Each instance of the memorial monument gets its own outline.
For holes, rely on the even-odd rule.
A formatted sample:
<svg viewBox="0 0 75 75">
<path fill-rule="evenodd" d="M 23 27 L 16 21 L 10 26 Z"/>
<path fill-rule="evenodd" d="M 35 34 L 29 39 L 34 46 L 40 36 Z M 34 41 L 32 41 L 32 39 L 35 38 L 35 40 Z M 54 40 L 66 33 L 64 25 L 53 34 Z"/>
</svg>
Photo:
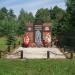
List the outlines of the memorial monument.
<svg viewBox="0 0 75 75">
<path fill-rule="evenodd" d="M 26 28 L 27 29 L 26 32 L 23 37 L 23 43 L 25 47 L 51 47 L 51 23 L 45 23 L 41 25 L 38 25 L 28 24 Z"/>
</svg>

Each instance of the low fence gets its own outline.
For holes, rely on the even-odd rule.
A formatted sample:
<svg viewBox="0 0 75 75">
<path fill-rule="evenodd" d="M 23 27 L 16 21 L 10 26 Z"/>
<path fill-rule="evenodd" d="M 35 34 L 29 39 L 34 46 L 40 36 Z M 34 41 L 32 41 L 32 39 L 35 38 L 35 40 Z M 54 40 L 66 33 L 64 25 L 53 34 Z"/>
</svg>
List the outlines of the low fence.
<svg viewBox="0 0 75 75">
<path fill-rule="evenodd" d="M 5 56 L 5 55 L 9 54 L 8 55 L 16 48 L 20 46 L 20 44 L 16 44 L 14 45 L 6 45 L 2 48 L 0 48 L 0 58 L 4 58 Z M 2 46 L 4 44 L 0 44 Z"/>
<path fill-rule="evenodd" d="M 23 50 L 19 51 L 15 53 L 13 53 L 11 54 L 10 52 L 0 51 L 0 58 L 5 58 L 6 55 L 12 55 L 16 56 L 14 55 L 20 56 L 20 59 L 23 59 Z"/>
<path fill-rule="evenodd" d="M 47 51 L 47 59 L 51 58 L 50 57 L 50 54 L 52 54 L 60 56 L 66 55 L 64 56 L 68 59 L 72 59 L 73 57 L 73 53 L 71 52 L 64 53 L 62 54 L 58 54 L 51 51 Z"/>
<path fill-rule="evenodd" d="M 49 59 L 51 54 L 57 55 L 60 56 L 66 55 L 64 56 L 68 59 L 72 59 L 73 57 L 73 53 L 71 52 L 65 52 L 62 54 L 58 54 L 51 51 L 47 51 L 47 59 Z M 19 56 L 20 59 L 23 59 L 23 50 L 20 50 L 20 51 L 13 53 L 2 51 L 0 51 L 0 58 L 2 58 L 6 55 L 14 55 L 15 57 L 15 55 Z"/>
</svg>

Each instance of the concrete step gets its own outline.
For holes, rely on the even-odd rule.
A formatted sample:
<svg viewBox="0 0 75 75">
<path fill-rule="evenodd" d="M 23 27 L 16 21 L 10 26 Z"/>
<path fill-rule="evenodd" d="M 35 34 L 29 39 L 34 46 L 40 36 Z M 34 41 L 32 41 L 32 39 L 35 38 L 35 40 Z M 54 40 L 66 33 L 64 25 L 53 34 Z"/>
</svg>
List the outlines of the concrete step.
<svg viewBox="0 0 75 75">
<path fill-rule="evenodd" d="M 50 56 L 49 54 L 50 58 L 55 59 L 60 59 L 58 58 L 62 59 L 66 58 L 65 57 L 61 51 L 57 48 L 23 48 L 21 47 L 17 49 L 17 51 L 16 49 L 14 53 L 18 52 L 19 51 L 23 50 L 23 58 L 32 59 L 38 59 L 47 58 L 47 51 L 50 51 Z M 15 58 L 16 57 L 17 59 L 17 56 L 13 55 L 14 56 L 9 55 L 9 58 Z"/>
</svg>

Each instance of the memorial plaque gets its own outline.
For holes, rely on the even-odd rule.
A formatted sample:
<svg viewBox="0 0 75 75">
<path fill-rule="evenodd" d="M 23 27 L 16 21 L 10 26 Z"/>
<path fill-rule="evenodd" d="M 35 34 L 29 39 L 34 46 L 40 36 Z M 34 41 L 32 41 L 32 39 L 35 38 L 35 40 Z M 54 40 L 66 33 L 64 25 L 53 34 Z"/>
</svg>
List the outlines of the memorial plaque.
<svg viewBox="0 0 75 75">
<path fill-rule="evenodd" d="M 35 31 L 38 30 L 42 30 L 42 25 L 34 25 L 34 29 Z"/>
</svg>

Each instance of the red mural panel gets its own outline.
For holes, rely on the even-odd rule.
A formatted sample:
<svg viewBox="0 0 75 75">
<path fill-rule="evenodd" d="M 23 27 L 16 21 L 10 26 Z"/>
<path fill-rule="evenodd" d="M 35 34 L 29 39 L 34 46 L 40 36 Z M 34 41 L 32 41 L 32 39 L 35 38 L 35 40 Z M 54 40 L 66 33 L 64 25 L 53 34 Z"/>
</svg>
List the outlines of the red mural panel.
<svg viewBox="0 0 75 75">
<path fill-rule="evenodd" d="M 28 47 L 33 41 L 33 32 L 26 32 L 23 37 L 23 41 L 24 45 Z"/>
</svg>

